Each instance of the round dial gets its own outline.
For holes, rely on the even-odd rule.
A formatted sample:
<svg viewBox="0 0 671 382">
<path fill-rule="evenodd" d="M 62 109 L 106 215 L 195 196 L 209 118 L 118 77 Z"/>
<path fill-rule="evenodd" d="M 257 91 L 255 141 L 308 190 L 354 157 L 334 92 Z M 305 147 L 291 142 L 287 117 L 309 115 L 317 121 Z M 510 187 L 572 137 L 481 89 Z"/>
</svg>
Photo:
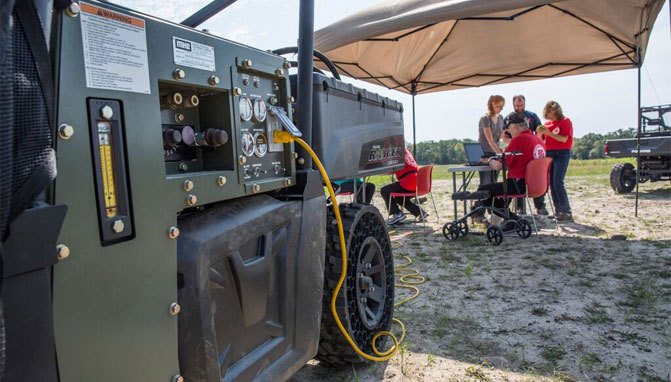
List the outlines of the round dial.
<svg viewBox="0 0 671 382">
<path fill-rule="evenodd" d="M 265 156 L 268 150 L 268 144 L 267 139 L 265 134 L 261 133 L 257 133 L 254 135 L 255 147 L 255 152 L 256 156 L 261 157 Z"/>
<path fill-rule="evenodd" d="M 248 156 L 248 157 L 253 155 L 255 151 L 255 140 L 253 136 L 249 132 L 242 134 L 242 151 L 244 155 Z"/>
<path fill-rule="evenodd" d="M 239 101 L 240 116 L 241 120 L 245 121 L 249 121 L 251 119 L 253 112 L 252 107 L 253 109 L 252 103 L 250 99 L 246 97 L 241 97 Z"/>
<path fill-rule="evenodd" d="M 266 106 L 265 102 L 261 99 L 256 99 L 253 104 L 253 116 L 255 121 L 257 122 L 261 122 L 265 121 L 267 113 Z"/>
</svg>

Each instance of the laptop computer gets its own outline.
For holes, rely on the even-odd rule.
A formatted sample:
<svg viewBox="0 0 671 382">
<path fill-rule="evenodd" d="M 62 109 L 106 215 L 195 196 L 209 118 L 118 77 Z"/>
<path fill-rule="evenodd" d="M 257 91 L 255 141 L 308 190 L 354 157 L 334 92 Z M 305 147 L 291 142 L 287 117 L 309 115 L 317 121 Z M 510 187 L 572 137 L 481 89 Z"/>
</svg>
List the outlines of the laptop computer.
<svg viewBox="0 0 671 382">
<path fill-rule="evenodd" d="M 471 166 L 479 166 L 486 165 L 479 161 L 484 156 L 484 152 L 480 143 L 474 142 L 476 143 L 464 143 L 464 147 L 467 159 L 466 165 Z"/>
</svg>

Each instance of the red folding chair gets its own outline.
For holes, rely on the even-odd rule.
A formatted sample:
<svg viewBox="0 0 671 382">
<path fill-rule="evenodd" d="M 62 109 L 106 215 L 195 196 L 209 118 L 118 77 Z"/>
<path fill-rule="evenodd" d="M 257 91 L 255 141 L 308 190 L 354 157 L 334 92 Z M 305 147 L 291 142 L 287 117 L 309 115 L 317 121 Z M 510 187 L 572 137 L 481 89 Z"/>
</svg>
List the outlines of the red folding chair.
<svg viewBox="0 0 671 382">
<path fill-rule="evenodd" d="M 527 207 L 529 211 L 532 211 L 531 199 L 546 195 L 548 193 L 550 180 L 550 167 L 552 162 L 552 158 L 548 157 L 531 160 L 526 167 L 525 174 L 526 192 L 523 194 L 510 194 L 506 196 L 510 199 L 516 199 L 521 198 L 526 199 Z M 535 231 L 538 232 L 536 221 L 533 212 L 531 216 Z M 548 198 L 549 200 L 553 216 L 555 215 L 553 203 L 551 198 Z M 504 194 L 496 197 L 497 198 L 505 198 Z M 556 230 L 558 226 L 555 219 Z"/>
<path fill-rule="evenodd" d="M 416 187 L 415 192 L 393 193 L 395 192 L 390 193 L 389 199 L 396 197 L 403 197 L 403 206 L 405 203 L 405 198 L 410 198 L 414 197 L 419 205 L 419 198 L 428 194 L 430 197 L 433 205 L 437 220 L 439 223 L 439 216 L 432 193 L 432 175 L 433 165 L 425 165 L 427 166 L 420 167 L 417 174 Z M 425 217 L 421 216 L 422 221 L 425 221 Z"/>
</svg>

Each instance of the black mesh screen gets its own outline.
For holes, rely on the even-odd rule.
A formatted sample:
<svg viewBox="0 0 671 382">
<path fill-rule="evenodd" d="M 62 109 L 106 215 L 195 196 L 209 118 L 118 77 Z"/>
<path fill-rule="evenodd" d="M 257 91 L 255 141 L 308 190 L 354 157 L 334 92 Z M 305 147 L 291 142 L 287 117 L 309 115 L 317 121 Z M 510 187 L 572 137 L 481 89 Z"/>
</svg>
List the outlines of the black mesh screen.
<svg viewBox="0 0 671 382">
<path fill-rule="evenodd" d="M 52 179 L 55 174 L 55 165 L 49 121 L 44 97 L 33 57 L 22 27 L 14 13 L 12 19 L 12 27 L 11 49 L 7 50 L 4 60 L 11 68 L 8 72 L 6 65 L 1 72 L 3 76 L 0 107 L 0 112 L 3 117 L 0 127 L 0 185 L 0 231 L 5 235 L 10 212 L 15 215 L 28 206 L 14 206 L 18 211 L 11 211 L 11 195 L 18 191 L 38 167 L 45 168 Z M 5 112 L 10 117 L 6 121 Z M 4 75 L 12 76 L 5 80 Z"/>
</svg>

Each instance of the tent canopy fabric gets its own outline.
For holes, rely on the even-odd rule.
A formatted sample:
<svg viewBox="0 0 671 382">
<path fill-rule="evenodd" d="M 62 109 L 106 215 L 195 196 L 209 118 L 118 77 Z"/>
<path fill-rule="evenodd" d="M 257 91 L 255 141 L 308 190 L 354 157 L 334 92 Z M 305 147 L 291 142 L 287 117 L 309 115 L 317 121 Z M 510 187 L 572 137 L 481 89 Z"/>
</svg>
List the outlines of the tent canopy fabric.
<svg viewBox="0 0 671 382">
<path fill-rule="evenodd" d="M 410 94 L 416 94 L 597 72 L 634 68 L 642 64 L 650 32 L 665 0 L 572 0 L 560 1 L 518 0 L 397 0 L 387 1 L 350 16 L 315 32 L 314 48 L 328 55 L 341 72 L 349 76 Z"/>
</svg>

